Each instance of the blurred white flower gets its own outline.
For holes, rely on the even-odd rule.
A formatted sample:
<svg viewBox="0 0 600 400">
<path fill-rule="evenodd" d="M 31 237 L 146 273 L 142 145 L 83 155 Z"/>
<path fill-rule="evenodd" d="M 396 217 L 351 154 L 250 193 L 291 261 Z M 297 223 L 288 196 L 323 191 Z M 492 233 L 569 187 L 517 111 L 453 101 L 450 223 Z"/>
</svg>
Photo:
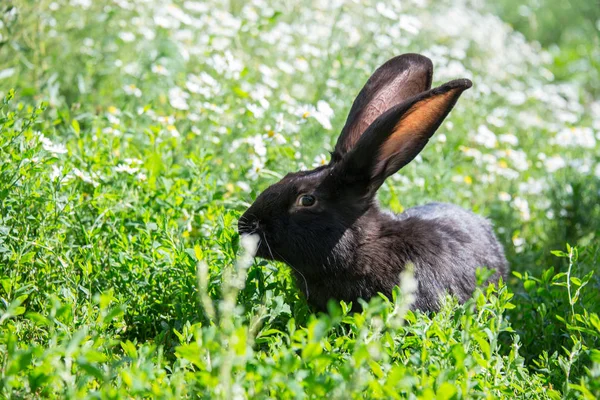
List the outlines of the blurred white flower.
<svg viewBox="0 0 600 400">
<path fill-rule="evenodd" d="M 398 16 L 394 10 L 386 5 L 384 2 L 378 2 L 376 5 L 376 11 L 381 15 L 392 20 L 397 20 Z"/>
<path fill-rule="evenodd" d="M 132 42 L 135 40 L 135 36 L 133 33 L 124 31 L 126 32 L 120 32 L 118 36 L 124 42 Z"/>
<path fill-rule="evenodd" d="M 511 161 L 513 166 L 519 171 L 524 171 L 529 168 L 529 164 L 527 160 L 527 157 L 525 152 L 521 150 L 512 150 L 510 149 L 506 151 L 508 159 Z"/>
<path fill-rule="evenodd" d="M 515 197 L 513 201 L 513 204 L 518 211 L 520 212 L 521 218 L 525 221 L 529 221 L 531 217 L 530 212 L 528 201 L 520 197 Z"/>
<path fill-rule="evenodd" d="M 124 92 L 128 95 L 132 95 L 139 98 L 142 94 L 141 90 L 134 85 L 132 84 L 128 85 L 125 85 L 123 88 Z"/>
<path fill-rule="evenodd" d="M 16 70 L 15 68 L 6 68 L 8 69 L 0 70 L 0 80 L 3 79 L 8 78 L 12 76 Z"/>
<path fill-rule="evenodd" d="M 240 75 L 244 68 L 243 63 L 234 57 L 232 53 L 227 49 L 222 55 L 217 53 L 207 60 L 207 64 L 211 66 L 216 72 L 223 74 L 224 77 L 228 79 L 239 79 Z"/>
<path fill-rule="evenodd" d="M 260 157 L 253 157 L 252 160 L 252 166 L 250 170 L 248 172 L 247 177 L 250 179 L 255 180 L 259 177 L 262 172 L 264 168 L 265 164 L 262 158 Z"/>
<path fill-rule="evenodd" d="M 509 144 L 513 146 L 517 146 L 518 144 L 518 139 L 515 135 L 511 134 L 502 134 L 499 136 L 499 140 L 502 144 L 503 143 Z"/>
<path fill-rule="evenodd" d="M 496 136 L 488 127 L 484 125 L 480 125 L 477 130 L 477 133 L 473 137 L 475 142 L 484 146 L 488 148 L 493 148 L 497 147 L 497 140 Z"/>
<path fill-rule="evenodd" d="M 545 181 L 535 179 L 530 177 L 526 182 L 519 183 L 519 193 L 537 195 L 542 193 L 546 187 Z"/>
<path fill-rule="evenodd" d="M 205 72 L 203 72 L 199 75 L 189 74 L 186 83 L 186 88 L 192 93 L 200 94 L 205 97 L 209 98 L 216 95 L 220 92 L 220 86 L 217 80 Z"/>
<path fill-rule="evenodd" d="M 169 132 L 172 137 L 176 138 L 181 136 L 175 125 L 168 125 L 166 128 L 167 132 Z"/>
<path fill-rule="evenodd" d="M 550 157 L 545 160 L 544 165 L 547 171 L 547 172 L 552 173 L 566 166 L 566 163 L 564 159 L 559 155 L 555 155 Z"/>
<path fill-rule="evenodd" d="M 167 76 L 169 75 L 169 71 L 162 65 L 158 64 L 153 64 L 151 68 L 151 71 L 156 74 L 160 75 Z"/>
<path fill-rule="evenodd" d="M 573 147 L 594 148 L 596 145 L 596 140 L 592 129 L 588 127 L 575 127 L 573 128 L 565 128 L 558 132 L 555 138 L 551 139 L 551 143 L 563 147 Z"/>
<path fill-rule="evenodd" d="M 92 4 L 92 0 L 71 0 L 70 3 L 73 6 L 78 6 L 84 9 L 86 9 L 90 8 Z"/>
<path fill-rule="evenodd" d="M 241 190 L 245 192 L 249 192 L 251 191 L 251 187 L 250 186 L 248 183 L 241 181 L 239 181 L 235 183 L 237 184 L 237 185 Z"/>
<path fill-rule="evenodd" d="M 245 107 L 254 115 L 254 117 L 258 119 L 262 119 L 263 118 L 265 113 L 265 109 L 256 104 L 250 103 Z"/>
<path fill-rule="evenodd" d="M 43 149 L 51 153 L 56 154 L 63 154 L 67 153 L 67 149 L 65 145 L 61 144 L 55 144 L 49 139 L 42 134 L 41 133 L 39 139 L 42 144 Z"/>
<path fill-rule="evenodd" d="M 267 149 L 262 136 L 260 135 L 257 135 L 247 138 L 247 143 L 251 145 L 253 148 L 256 155 L 261 156 L 261 157 L 266 155 Z"/>
<path fill-rule="evenodd" d="M 115 172 L 123 173 L 122 172 L 132 175 L 138 172 L 139 170 L 139 168 L 124 164 L 120 164 L 114 168 Z"/>
<path fill-rule="evenodd" d="M 401 14 L 399 20 L 399 24 L 400 28 L 409 33 L 413 35 L 417 35 L 420 30 L 422 25 L 420 20 L 416 17 L 411 15 Z"/>
<path fill-rule="evenodd" d="M 515 251 L 518 253 L 521 253 L 524 249 L 525 243 L 525 239 L 520 237 L 513 237 L 512 240 L 515 247 Z"/>
<path fill-rule="evenodd" d="M 524 93 L 520 92 L 511 92 L 506 96 L 506 100 L 510 103 L 514 105 L 522 105 L 527 100 L 527 96 Z"/>
<path fill-rule="evenodd" d="M 126 158 L 122 161 L 128 165 L 140 165 L 143 163 L 140 159 L 134 158 Z"/>
<path fill-rule="evenodd" d="M 181 110 L 188 110 L 189 106 L 187 102 L 187 98 L 189 98 L 189 94 L 185 92 L 179 87 L 176 86 L 169 89 L 168 94 L 169 102 L 173 108 Z"/>
<path fill-rule="evenodd" d="M 512 198 L 510 194 L 506 192 L 500 192 L 498 195 L 499 200 L 505 202 L 509 202 Z"/>
<path fill-rule="evenodd" d="M 183 5 L 184 7 L 185 8 L 191 11 L 198 13 L 205 13 L 209 11 L 210 7 L 207 3 L 203 2 L 195 1 L 185 1 Z"/>
<path fill-rule="evenodd" d="M 53 182 L 57 180 L 62 174 L 63 168 L 62 166 L 58 166 L 54 164 L 52 166 L 52 171 L 50 174 L 50 178 Z"/>
<path fill-rule="evenodd" d="M 279 145 L 285 144 L 287 142 L 284 136 L 277 132 L 276 132 L 269 127 L 267 127 L 267 132 L 263 139 L 274 142 Z"/>
<path fill-rule="evenodd" d="M 322 127 L 328 130 L 332 128 L 330 120 L 333 117 L 334 113 L 332 109 L 326 101 L 318 100 L 316 108 L 312 106 L 308 105 L 301 107 L 296 112 L 304 119 L 311 117 L 315 119 L 320 123 Z"/>
<path fill-rule="evenodd" d="M 91 177 L 88 173 L 82 171 L 77 168 L 74 168 L 72 172 L 74 176 L 78 178 L 87 183 L 91 184 L 95 187 L 99 186 L 99 183 L 93 179 Z"/>
<path fill-rule="evenodd" d="M 320 155 L 316 156 L 312 165 L 316 168 L 327 164 L 328 160 L 326 155 L 324 154 L 318 154 Z"/>
<path fill-rule="evenodd" d="M 328 130 L 332 128 L 330 120 L 334 114 L 333 110 L 328 103 L 323 100 L 318 100 L 317 105 L 316 111 L 313 116 L 324 128 Z"/>
</svg>

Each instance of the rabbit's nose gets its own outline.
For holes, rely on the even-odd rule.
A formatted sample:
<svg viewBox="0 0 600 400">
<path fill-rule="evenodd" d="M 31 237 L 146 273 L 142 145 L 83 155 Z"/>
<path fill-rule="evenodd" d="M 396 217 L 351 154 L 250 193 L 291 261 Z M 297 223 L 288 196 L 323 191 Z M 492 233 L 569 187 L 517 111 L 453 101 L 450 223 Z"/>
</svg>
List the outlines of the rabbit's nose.
<svg viewBox="0 0 600 400">
<path fill-rule="evenodd" d="M 255 232 L 259 229 L 260 223 L 257 219 L 253 219 L 249 220 L 246 218 L 242 217 L 238 222 L 238 232 L 241 234 L 250 234 Z"/>
</svg>

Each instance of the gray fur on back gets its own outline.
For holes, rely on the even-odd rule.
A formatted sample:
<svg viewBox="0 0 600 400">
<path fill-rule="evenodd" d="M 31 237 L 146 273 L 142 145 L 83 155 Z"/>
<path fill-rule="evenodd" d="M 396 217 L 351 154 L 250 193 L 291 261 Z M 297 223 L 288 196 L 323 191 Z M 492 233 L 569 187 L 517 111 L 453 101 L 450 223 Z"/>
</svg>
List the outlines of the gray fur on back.
<svg viewBox="0 0 600 400">
<path fill-rule="evenodd" d="M 475 288 L 475 272 L 478 267 L 487 267 L 497 271 L 490 281 L 497 281 L 500 275 L 505 279 L 509 270 L 502 246 L 495 237 L 491 224 L 488 220 L 461 207 L 446 203 L 431 203 L 411 208 L 400 214 L 394 216 L 400 226 L 408 223 L 413 227 L 419 227 L 412 237 L 413 248 L 424 248 L 418 243 L 429 235 L 428 242 L 432 251 L 422 251 L 411 260 L 415 265 L 415 278 L 419 281 L 416 307 L 420 309 L 437 309 L 440 296 L 447 292 L 457 296 L 461 302 L 467 300 Z M 431 239 L 437 242 L 437 246 L 430 243 Z"/>
</svg>

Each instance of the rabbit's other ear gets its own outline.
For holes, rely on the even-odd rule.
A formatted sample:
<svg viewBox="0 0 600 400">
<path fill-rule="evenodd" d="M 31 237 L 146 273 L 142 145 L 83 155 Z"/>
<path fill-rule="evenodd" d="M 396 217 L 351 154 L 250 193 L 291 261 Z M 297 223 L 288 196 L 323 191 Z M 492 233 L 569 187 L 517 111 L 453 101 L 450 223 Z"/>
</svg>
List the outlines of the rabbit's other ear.
<svg viewBox="0 0 600 400">
<path fill-rule="evenodd" d="M 393 107 L 418 94 L 429 90 L 431 86 L 433 67 L 431 60 L 419 54 L 404 54 L 391 59 L 378 68 L 369 79 L 358 95 L 353 104 L 344 127 L 339 137 L 332 155 L 332 162 L 338 162 L 347 152 L 351 150 L 368 127 L 380 116 Z"/>
<path fill-rule="evenodd" d="M 351 152 L 347 154 L 340 166 L 340 170 L 345 176 L 353 181 L 368 182 L 370 192 L 374 193 L 387 177 L 393 174 L 412 160 L 423 148 L 453 107 L 463 91 L 471 87 L 472 83 L 467 79 L 459 79 L 448 83 L 412 98 L 390 110 L 373 122 L 357 143 Z"/>
</svg>

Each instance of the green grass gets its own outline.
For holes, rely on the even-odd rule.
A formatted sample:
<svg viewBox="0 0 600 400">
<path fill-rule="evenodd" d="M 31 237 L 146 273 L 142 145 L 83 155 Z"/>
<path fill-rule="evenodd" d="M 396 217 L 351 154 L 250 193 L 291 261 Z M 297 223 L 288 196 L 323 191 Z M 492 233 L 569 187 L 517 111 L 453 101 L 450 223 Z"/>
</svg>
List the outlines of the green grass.
<svg viewBox="0 0 600 400">
<path fill-rule="evenodd" d="M 173 5 L 156 1 L 17 0 L 0 6 L 0 163 L 0 398 L 437 398 L 600 398 L 600 154 L 600 104 L 594 97 L 595 63 L 572 74 L 560 74 L 562 63 L 582 49 L 563 41 L 555 50 L 528 42 L 484 5 L 449 1 L 357 4 L 351 1 L 329 9 L 320 2 L 180 2 Z M 404 52 L 421 52 L 434 59 L 434 84 L 465 76 L 475 82 L 421 155 L 381 188 L 380 201 L 395 212 L 434 200 L 455 202 L 490 218 L 506 250 L 513 274 L 497 287 L 481 287 L 470 302 L 460 306 L 450 297 L 439 314 L 409 311 L 412 278 L 407 274 L 393 299 L 375 298 L 361 314 L 350 313 L 348 305 L 331 303 L 329 314 L 313 314 L 296 288 L 286 265 L 250 259 L 236 232 L 237 219 L 262 190 L 288 172 L 317 163 L 331 150 L 352 100 L 371 72 L 386 59 Z M 557 28 L 552 19 L 543 20 L 544 33 Z"/>
</svg>

